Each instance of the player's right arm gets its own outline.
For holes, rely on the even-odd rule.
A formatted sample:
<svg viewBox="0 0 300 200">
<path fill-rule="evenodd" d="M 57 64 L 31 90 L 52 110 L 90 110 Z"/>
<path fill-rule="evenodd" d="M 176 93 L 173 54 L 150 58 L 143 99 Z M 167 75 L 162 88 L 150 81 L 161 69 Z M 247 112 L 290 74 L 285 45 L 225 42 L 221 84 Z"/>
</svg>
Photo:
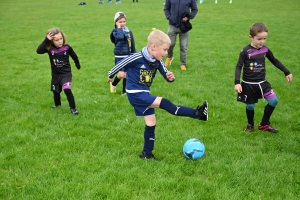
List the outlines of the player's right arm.
<svg viewBox="0 0 300 200">
<path fill-rule="evenodd" d="M 238 61 L 236 65 L 235 74 L 235 79 L 234 84 L 235 82 L 235 86 L 234 88 L 236 92 L 240 93 L 242 92 L 242 88 L 240 83 L 240 79 L 242 68 L 244 64 L 245 58 L 246 54 L 245 56 L 243 49 L 240 53 Z"/>
<path fill-rule="evenodd" d="M 38 54 L 43 54 L 48 52 L 47 49 L 47 45 L 48 45 L 50 41 L 46 36 L 44 40 L 40 45 L 39 45 L 36 51 Z"/>
<path fill-rule="evenodd" d="M 108 73 L 108 79 L 112 79 L 114 76 L 116 74 L 124 67 L 128 65 L 132 62 L 134 61 L 133 56 L 131 55 L 129 56 L 128 56 L 123 59 L 114 66 Z"/>
</svg>

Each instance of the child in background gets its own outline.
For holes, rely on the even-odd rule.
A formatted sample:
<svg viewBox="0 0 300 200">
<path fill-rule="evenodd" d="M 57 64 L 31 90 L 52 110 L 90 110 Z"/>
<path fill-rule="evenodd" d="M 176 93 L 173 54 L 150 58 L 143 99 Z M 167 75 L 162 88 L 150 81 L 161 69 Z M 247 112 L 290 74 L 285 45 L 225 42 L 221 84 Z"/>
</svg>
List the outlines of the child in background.
<svg viewBox="0 0 300 200">
<path fill-rule="evenodd" d="M 249 132 L 253 131 L 254 125 L 254 111 L 255 103 L 257 103 L 260 98 L 266 99 L 268 103 L 265 107 L 263 116 L 262 120 L 258 126 L 258 129 L 264 131 L 269 131 L 273 133 L 277 133 L 279 131 L 273 127 L 270 122 L 270 118 L 278 102 L 277 97 L 270 84 L 266 79 L 266 69 L 265 58 L 267 57 L 273 65 L 282 71 L 285 75 L 288 82 L 292 82 L 292 75 L 286 67 L 278 60 L 274 56 L 272 52 L 268 47 L 264 46 L 268 35 L 268 29 L 266 25 L 262 23 L 254 23 L 250 28 L 250 38 L 252 43 L 243 48 L 240 54 L 238 62 L 236 66 L 235 75 L 235 90 L 238 94 L 237 100 L 246 104 L 246 115 L 248 120 L 248 124 L 244 130 Z M 242 83 L 240 83 L 240 76 L 243 67 L 243 72 Z"/>
<path fill-rule="evenodd" d="M 144 132 L 144 147 L 140 156 L 140 158 L 147 159 L 156 159 L 152 153 L 154 146 L 156 121 L 155 112 L 155 108 L 161 108 L 173 115 L 180 116 L 185 116 L 205 121 L 208 119 L 208 106 L 207 101 L 204 101 L 203 105 L 199 106 L 195 109 L 183 106 L 175 105 L 168 99 L 150 94 L 150 87 L 158 69 L 167 82 L 173 82 L 175 79 L 174 74 L 166 69 L 162 60 L 163 56 L 167 55 L 167 52 L 171 42 L 169 36 L 160 30 L 153 30 L 148 37 L 148 41 L 147 46 L 142 49 L 142 51 L 133 54 L 123 59 L 113 68 L 108 72 L 108 81 L 111 82 L 113 77 L 120 69 L 125 68 L 127 72 L 127 76 L 126 81 L 127 81 L 126 90 L 128 99 L 130 103 L 134 108 L 136 116 L 143 116 L 146 124 Z"/>
<path fill-rule="evenodd" d="M 49 29 L 45 38 L 43 42 L 39 45 L 37 49 L 37 53 L 40 54 L 48 53 L 50 61 L 52 74 L 51 86 L 51 90 L 53 93 L 54 101 L 54 105 L 51 107 L 54 108 L 61 106 L 61 99 L 60 94 L 63 88 L 68 100 L 71 113 L 77 116 L 79 113 L 76 108 L 75 100 L 73 94 L 71 90 L 72 83 L 72 79 L 71 66 L 69 62 L 69 55 L 73 59 L 78 70 L 81 68 L 80 63 L 78 57 L 71 46 L 66 43 L 66 37 L 64 33 L 60 29 L 56 28 Z"/>
<path fill-rule="evenodd" d="M 114 17 L 115 27 L 112 31 L 110 35 L 111 42 L 115 45 L 114 49 L 115 59 L 115 64 L 116 64 L 121 60 L 131 54 L 136 52 L 134 39 L 131 29 L 130 31 L 126 25 L 126 15 L 122 12 L 117 12 Z M 117 75 L 114 79 L 113 82 L 110 82 L 110 92 L 112 93 L 116 93 L 116 87 L 120 80 L 123 78 L 123 84 L 122 95 L 126 94 L 125 87 L 126 89 L 126 72 L 124 68 L 119 71 Z"/>
</svg>

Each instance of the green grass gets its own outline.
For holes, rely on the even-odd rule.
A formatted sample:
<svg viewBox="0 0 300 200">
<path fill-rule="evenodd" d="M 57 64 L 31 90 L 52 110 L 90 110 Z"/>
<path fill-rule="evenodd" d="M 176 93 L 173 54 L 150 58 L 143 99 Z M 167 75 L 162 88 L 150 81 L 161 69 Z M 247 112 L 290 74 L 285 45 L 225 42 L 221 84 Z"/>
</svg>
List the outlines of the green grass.
<svg viewBox="0 0 300 200">
<path fill-rule="evenodd" d="M 121 5 L 98 4 L 98 0 L 86 0 L 87 6 L 78 6 L 79 1 L 1 0 L 0 5 L 0 52 L 1 56 L 0 103 L 0 199 L 139 199 L 143 200 L 156 199 L 170 200 L 179 199 L 254 199 L 287 199 L 291 200 L 300 198 L 299 154 L 300 150 L 299 93 L 299 38 L 300 4 L 299 0 L 241 0 L 228 4 L 227 0 L 220 0 L 218 4 L 211 0 L 205 0 L 205 4 L 198 4 L 199 12 L 192 22 L 193 26 L 190 36 L 187 71 L 179 71 L 179 46 L 175 46 L 175 59 L 169 69 L 174 72 L 177 80 L 173 83 L 167 83 L 158 75 L 152 87 L 152 93 L 169 99 L 176 104 L 195 107 L 205 99 L 209 100 L 210 110 L 210 119 L 206 122 L 173 116 L 162 110 L 156 109 L 157 120 L 156 139 L 154 154 L 162 161 L 156 162 L 140 160 L 138 157 L 143 145 L 144 120 L 135 116 L 133 109 L 126 98 L 120 95 L 120 86 L 117 94 L 110 94 L 107 79 L 107 73 L 114 63 L 113 46 L 109 39 L 109 35 L 114 26 L 113 19 L 115 12 L 122 11 L 127 15 L 127 25 L 133 32 L 138 50 L 145 46 L 147 37 L 153 27 L 166 31 L 168 23 L 163 12 L 163 0 L 142 0 L 138 3 L 134 3 L 130 0 L 123 0 Z M 269 28 L 269 36 L 266 44 L 294 75 L 293 83 L 288 83 L 285 79 L 284 74 L 267 62 L 267 78 L 272 85 L 279 99 L 279 103 L 271 118 L 272 124 L 280 130 L 277 135 L 256 130 L 251 133 L 244 133 L 243 129 L 246 124 L 245 105 L 237 102 L 233 84 L 235 67 L 240 50 L 251 41 L 248 37 L 250 24 L 258 21 L 265 22 Z M 36 49 L 43 39 L 47 30 L 52 27 L 59 27 L 66 33 L 69 43 L 77 53 L 83 66 L 81 70 L 73 69 L 73 91 L 80 115 L 75 117 L 70 114 L 66 97 L 62 92 L 62 108 L 49 110 L 53 102 L 50 90 L 50 67 L 47 55 L 37 55 Z M 199 138 L 204 142 L 206 149 L 204 157 L 196 161 L 188 161 L 182 155 L 182 144 L 191 137 Z M 260 122 L 266 102 L 259 101 L 255 110 L 255 121 L 256 125 Z"/>
</svg>

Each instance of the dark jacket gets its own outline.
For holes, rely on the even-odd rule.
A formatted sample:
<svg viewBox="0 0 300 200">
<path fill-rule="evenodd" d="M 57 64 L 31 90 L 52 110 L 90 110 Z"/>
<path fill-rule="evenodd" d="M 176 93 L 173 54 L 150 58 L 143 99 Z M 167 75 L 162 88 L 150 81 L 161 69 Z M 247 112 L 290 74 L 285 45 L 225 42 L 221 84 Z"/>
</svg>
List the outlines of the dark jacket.
<svg viewBox="0 0 300 200">
<path fill-rule="evenodd" d="M 180 27 L 180 26 L 182 19 L 183 18 L 181 18 L 184 13 L 188 13 L 190 14 L 190 18 L 188 19 L 193 19 L 196 15 L 198 11 L 197 5 L 195 0 L 166 0 L 164 8 L 164 12 L 166 17 L 169 21 L 169 24 L 176 27 Z"/>
<path fill-rule="evenodd" d="M 115 47 L 114 50 L 114 54 L 117 55 L 121 56 L 122 55 L 129 55 L 136 52 L 135 45 L 135 43 L 133 35 L 131 31 L 130 30 L 128 34 L 126 37 L 122 29 L 118 28 L 114 28 L 111 33 L 110 36 L 111 42 L 114 43 Z"/>
</svg>

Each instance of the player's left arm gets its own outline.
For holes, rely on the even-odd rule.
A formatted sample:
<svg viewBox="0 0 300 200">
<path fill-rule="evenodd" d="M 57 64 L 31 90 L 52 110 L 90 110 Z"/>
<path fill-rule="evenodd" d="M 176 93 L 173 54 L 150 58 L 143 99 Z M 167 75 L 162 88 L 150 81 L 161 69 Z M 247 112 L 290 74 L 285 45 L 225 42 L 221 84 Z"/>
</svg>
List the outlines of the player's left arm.
<svg viewBox="0 0 300 200">
<path fill-rule="evenodd" d="M 173 82 L 175 80 L 175 76 L 174 76 L 173 72 L 168 71 L 163 62 L 164 61 L 160 61 L 160 65 L 159 70 L 162 75 L 165 79 L 166 80 L 169 82 Z"/>
<path fill-rule="evenodd" d="M 71 46 L 69 46 L 69 48 L 68 52 L 70 56 L 73 60 L 77 69 L 79 70 L 81 67 L 78 56 L 77 55 Z"/>
<path fill-rule="evenodd" d="M 288 82 L 292 82 L 292 75 L 288 69 L 277 59 L 275 57 L 270 49 L 269 48 L 267 53 L 266 56 L 268 59 L 272 64 L 283 72 L 284 72 L 285 75 Z"/>
<path fill-rule="evenodd" d="M 175 80 L 175 76 L 174 76 L 173 72 L 169 71 L 167 71 L 166 76 L 169 81 L 172 82 Z"/>
<path fill-rule="evenodd" d="M 189 19 L 193 19 L 196 15 L 198 13 L 198 9 L 196 1 L 192 1 L 191 7 L 191 11 L 190 14 Z"/>
</svg>

